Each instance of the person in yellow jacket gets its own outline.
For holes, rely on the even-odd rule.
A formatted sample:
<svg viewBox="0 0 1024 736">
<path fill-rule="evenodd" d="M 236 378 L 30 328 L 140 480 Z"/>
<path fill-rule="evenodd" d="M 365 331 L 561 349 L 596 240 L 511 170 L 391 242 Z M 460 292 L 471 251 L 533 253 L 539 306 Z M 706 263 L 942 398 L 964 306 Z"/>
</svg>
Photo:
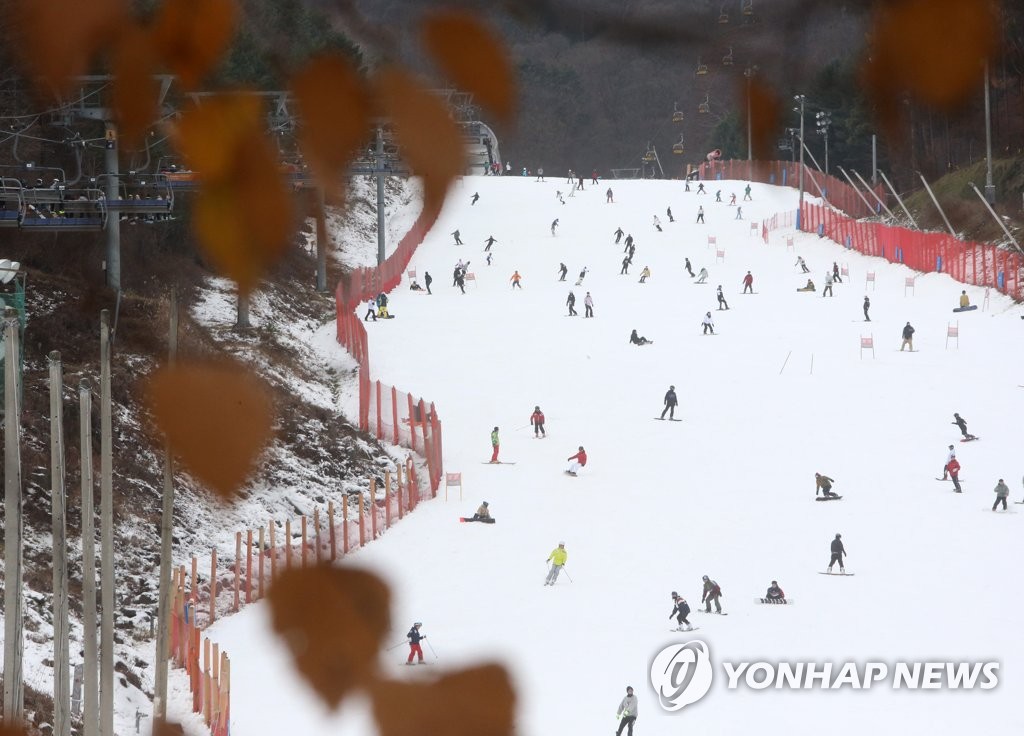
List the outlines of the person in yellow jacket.
<svg viewBox="0 0 1024 736">
<path fill-rule="evenodd" d="M 561 570 L 567 560 L 567 552 L 563 542 L 559 542 L 558 547 L 553 550 L 547 559 L 551 564 L 548 574 L 545 581 L 545 585 L 554 585 Z"/>
<path fill-rule="evenodd" d="M 968 296 L 965 290 L 962 290 L 961 296 L 959 298 L 959 308 L 965 308 L 970 306 L 970 301 Z"/>
</svg>

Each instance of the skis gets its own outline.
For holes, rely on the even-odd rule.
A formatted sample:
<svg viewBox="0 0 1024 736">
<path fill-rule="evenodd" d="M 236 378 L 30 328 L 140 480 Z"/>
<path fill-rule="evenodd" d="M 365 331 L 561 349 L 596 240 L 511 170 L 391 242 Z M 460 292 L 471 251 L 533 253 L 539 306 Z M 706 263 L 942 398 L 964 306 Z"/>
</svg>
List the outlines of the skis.
<svg viewBox="0 0 1024 736">
<path fill-rule="evenodd" d="M 477 522 L 489 524 L 494 524 L 496 520 L 492 518 L 484 519 L 476 519 L 469 517 L 460 517 L 459 521 L 463 523 L 473 522 Z"/>
<path fill-rule="evenodd" d="M 515 465 L 517 462 L 499 461 L 482 461 L 481 465 L 482 464 L 491 465 L 503 465 L 501 464 L 510 465 Z"/>
<path fill-rule="evenodd" d="M 759 598 L 755 598 L 753 602 L 768 605 L 793 605 L 795 600 L 787 598 L 781 599 Z"/>
<path fill-rule="evenodd" d="M 668 421 L 680 422 L 682 421 L 681 419 L 669 418 Z M 653 419 L 661 421 L 667 420 L 663 417 L 654 417 Z"/>
<path fill-rule="evenodd" d="M 838 500 L 844 497 L 840 495 L 832 495 L 828 496 L 824 497 L 817 497 L 816 495 L 815 501 L 827 501 Z"/>
<path fill-rule="evenodd" d="M 836 573 L 828 571 L 819 571 L 819 574 L 825 575 L 838 576 L 852 576 L 855 574 L 851 572 L 840 572 Z"/>
<path fill-rule="evenodd" d="M 570 470 L 566 470 L 565 469 L 564 474 L 574 477 L 578 477 L 577 473 Z"/>
</svg>

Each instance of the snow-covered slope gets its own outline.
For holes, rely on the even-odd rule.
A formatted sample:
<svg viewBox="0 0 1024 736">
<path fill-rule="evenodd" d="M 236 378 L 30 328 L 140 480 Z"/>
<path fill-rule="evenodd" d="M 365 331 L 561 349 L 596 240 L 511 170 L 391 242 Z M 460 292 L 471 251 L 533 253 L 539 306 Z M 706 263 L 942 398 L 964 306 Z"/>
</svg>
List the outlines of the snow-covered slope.
<svg viewBox="0 0 1024 736">
<path fill-rule="evenodd" d="M 749 221 L 796 207 L 795 191 L 756 185 L 738 223 L 734 208 L 684 191 L 679 182 L 611 182 L 616 203 L 605 203 L 606 182 L 558 203 L 564 181 L 477 177 L 462 182 L 411 267 L 432 272 L 434 296 L 398 289 L 389 304 L 397 319 L 369 324 L 373 376 L 433 398 L 444 423 L 446 471 L 463 471 L 466 499 L 427 503 L 352 560 L 385 576 L 395 592 L 395 644 L 414 619 L 422 621 L 442 668 L 496 658 L 510 666 L 519 692 L 519 732 L 532 736 L 613 732 L 615 709 L 628 683 L 641 698 L 637 733 L 834 733 L 1020 733 L 1024 723 L 1017 697 L 1023 684 L 1024 640 L 1019 634 L 1024 515 L 991 513 L 995 481 L 1005 478 L 1019 501 L 1024 462 L 1014 437 L 1022 404 L 1020 309 L 994 293 L 987 311 L 953 315 L 961 287 L 944 275 L 920 275 L 914 295 L 903 296 L 907 269 L 864 257 L 810 235 L 795 235 L 796 252 L 809 262 L 819 293 L 796 293 L 805 280 L 778 230 L 769 246 L 749 234 Z M 704 700 L 678 714 L 663 713 L 648 683 L 649 662 L 662 646 L 702 638 L 719 661 L 1000 661 L 1000 685 L 992 691 L 835 691 L 725 690 L 723 677 Z M 359 707 L 329 717 L 304 694 L 258 604 L 211 629 L 233 659 L 232 733 L 371 734 L 372 728 Z M 694 613 L 695 635 L 669 634 L 670 591 L 677 590 L 697 609 L 703 573 L 722 584 L 727 618 Z M 935 480 L 959 431 L 950 424 L 954 410 L 963 414 L 982 441 L 957 446 L 965 494 Z M 824 577 L 830 540 L 841 531 L 854 577 Z M 567 573 L 554 588 L 543 587 L 544 560 L 559 541 L 567 542 Z M 630 276 L 619 275 L 622 252 L 611 234 L 619 225 L 638 241 Z M 783 608 L 753 604 L 774 578 L 798 604 Z M 682 422 L 654 422 L 669 384 L 677 386 Z M 813 502 L 814 472 L 832 475 L 843 501 Z M 849 265 L 850 276 L 829 299 L 819 292 L 832 261 Z M 564 301 L 573 288 L 581 316 L 587 290 L 594 296 L 595 319 L 567 318 Z M 452 267 L 462 257 L 476 276 L 464 295 L 450 286 Z M 457 523 L 484 499 L 498 521 L 492 526 Z M 400 648 L 383 655 L 398 676 L 421 677 Z M 547 414 L 548 439 L 534 440 L 527 419 L 536 404 Z M 591 460 L 578 479 L 561 472 L 580 444 Z M 684 256 L 711 273 L 708 285 L 694 285 L 682 268 Z M 501 427 L 501 457 L 516 465 L 488 466 L 493 426 Z M 914 353 L 900 353 L 900 330 L 908 320 L 917 328 Z M 947 324 L 959 319 L 960 348 L 945 350 Z M 633 327 L 656 343 L 639 349 L 626 342 Z M 711 309 L 718 334 L 702 337 L 700 319 Z M 874 335 L 877 355 L 860 357 L 859 338 Z M 715 311 L 715 285 L 722 284 L 731 310 Z M 740 295 L 745 271 L 753 271 L 757 295 Z M 493 266 L 486 266 L 483 239 L 496 237 Z M 726 261 L 718 264 L 706 236 L 716 235 Z M 871 323 L 861 321 L 865 292 L 872 298 Z M 721 182 L 724 195 L 742 192 L 743 182 Z M 698 202 L 705 206 L 707 225 L 693 224 Z M 877 289 L 864 292 L 868 270 L 877 272 Z M 515 269 L 523 276 L 522 292 L 509 287 Z M 570 269 L 567 283 L 556 281 L 560 261 Z M 591 269 L 581 287 L 572 284 L 582 267 Z M 458 228 L 466 246 L 453 246 L 450 232 Z M 973 301 L 981 303 L 982 289 L 966 287 Z M 654 275 L 637 283 L 645 264 Z"/>
</svg>

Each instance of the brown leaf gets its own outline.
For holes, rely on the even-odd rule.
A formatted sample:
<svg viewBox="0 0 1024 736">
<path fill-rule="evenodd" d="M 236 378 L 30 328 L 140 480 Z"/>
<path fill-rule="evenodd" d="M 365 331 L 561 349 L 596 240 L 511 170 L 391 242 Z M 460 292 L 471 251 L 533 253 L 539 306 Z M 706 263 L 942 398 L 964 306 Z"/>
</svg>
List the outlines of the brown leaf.
<svg viewBox="0 0 1024 736">
<path fill-rule="evenodd" d="M 272 405 L 264 384 L 252 374 L 237 366 L 225 364 L 180 363 L 173 366 L 160 368 L 147 381 L 146 391 L 149 406 L 173 450 L 196 477 L 223 498 L 230 499 L 252 471 L 256 460 L 270 439 L 272 427 Z"/>
<path fill-rule="evenodd" d="M 384 636 L 390 627 L 389 614 L 390 595 L 387 587 L 380 579 L 367 572 L 324 564 L 304 569 L 298 568 L 286 571 L 271 587 L 269 596 L 274 629 L 283 637 L 291 650 L 298 670 L 331 708 L 335 708 L 351 689 L 371 683 L 376 670 L 376 659 Z"/>
<path fill-rule="evenodd" d="M 301 117 L 300 140 L 303 152 L 321 186 L 330 194 L 338 194 L 343 180 L 340 174 L 355 150 L 369 139 L 370 100 L 365 84 L 350 61 L 338 54 L 315 58 L 292 78 L 292 89 Z"/>
<path fill-rule="evenodd" d="M 178 83 L 187 91 L 194 89 L 217 63 L 233 38 L 238 12 L 235 0 L 164 0 L 153 24 L 154 41 L 163 63 L 178 77 Z"/>
<path fill-rule="evenodd" d="M 381 736 L 432 736 L 439 733 L 448 736 L 507 736 L 513 733 L 515 696 L 508 674 L 500 665 L 484 665 L 444 676 L 431 683 L 405 683 L 390 681 L 377 682 L 371 690 L 374 710 Z"/>
<path fill-rule="evenodd" d="M 146 130 L 158 116 L 159 83 L 154 77 L 156 60 L 150 35 L 136 24 L 125 24 L 113 53 L 111 65 L 114 78 L 112 99 L 121 138 L 128 147 L 136 147 L 143 139 Z"/>
<path fill-rule="evenodd" d="M 17 0 L 12 3 L 9 16 L 12 26 L 13 47 L 28 72 L 25 76 L 41 78 L 57 96 L 66 96 L 77 86 L 72 78 L 86 74 L 93 54 L 116 35 L 119 27 L 129 16 L 127 0 L 92 0 L 84 3 L 73 0 Z"/>
<path fill-rule="evenodd" d="M 174 129 L 174 144 L 202 180 L 220 180 L 231 175 L 237 156 L 237 150 L 242 141 L 254 133 L 262 131 L 263 125 L 261 101 L 257 96 L 240 94 L 234 95 L 229 94 L 209 98 L 185 111 Z"/>
<path fill-rule="evenodd" d="M 443 10 L 432 13 L 424 19 L 422 29 L 425 47 L 441 68 L 457 87 L 473 94 L 476 100 L 503 122 L 510 122 L 514 117 L 517 98 L 517 84 L 514 69 L 503 41 L 475 15 L 464 12 Z"/>
<path fill-rule="evenodd" d="M 26 736 L 25 732 L 22 728 L 18 727 L 12 727 L 4 725 L 0 725 L 0 736 Z"/>
<path fill-rule="evenodd" d="M 430 92 L 407 72 L 395 65 L 379 70 L 374 79 L 379 97 L 400 141 L 402 157 L 424 181 L 425 209 L 429 211 L 440 208 L 451 182 L 465 171 L 466 155 L 459 131 L 442 100 Z"/>
<path fill-rule="evenodd" d="M 751 82 L 749 102 L 749 112 L 751 119 L 753 156 L 755 160 L 772 160 L 775 155 L 776 136 L 779 126 L 781 106 L 778 97 L 772 88 L 756 79 Z"/>
<path fill-rule="evenodd" d="M 156 721 L 152 732 L 152 736 L 184 736 L 184 731 L 182 726 L 178 723 L 167 721 Z"/>
</svg>

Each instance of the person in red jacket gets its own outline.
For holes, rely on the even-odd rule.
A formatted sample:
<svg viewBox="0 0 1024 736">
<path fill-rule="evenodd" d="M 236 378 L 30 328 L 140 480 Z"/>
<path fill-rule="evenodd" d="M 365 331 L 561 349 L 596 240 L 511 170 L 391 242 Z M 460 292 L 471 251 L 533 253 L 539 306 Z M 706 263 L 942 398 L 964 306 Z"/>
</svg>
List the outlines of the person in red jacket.
<svg viewBox="0 0 1024 736">
<path fill-rule="evenodd" d="M 743 279 L 743 293 L 747 293 L 749 288 L 750 293 L 753 293 L 752 286 L 753 280 L 753 276 L 749 270 Z"/>
<path fill-rule="evenodd" d="M 530 418 L 530 424 L 533 425 L 535 432 L 535 437 L 546 437 L 546 433 L 544 427 L 545 418 L 539 406 L 535 406 L 535 409 Z"/>
<path fill-rule="evenodd" d="M 576 454 L 566 459 L 572 463 L 568 469 L 564 472 L 573 476 L 578 475 L 578 472 L 587 464 L 587 455 L 583 446 L 579 446 L 579 452 Z"/>
<path fill-rule="evenodd" d="M 958 480 L 958 474 L 961 468 L 960 464 L 954 456 L 947 464 L 945 469 L 948 473 L 954 485 L 955 492 L 961 494 L 962 490 Z"/>
</svg>

